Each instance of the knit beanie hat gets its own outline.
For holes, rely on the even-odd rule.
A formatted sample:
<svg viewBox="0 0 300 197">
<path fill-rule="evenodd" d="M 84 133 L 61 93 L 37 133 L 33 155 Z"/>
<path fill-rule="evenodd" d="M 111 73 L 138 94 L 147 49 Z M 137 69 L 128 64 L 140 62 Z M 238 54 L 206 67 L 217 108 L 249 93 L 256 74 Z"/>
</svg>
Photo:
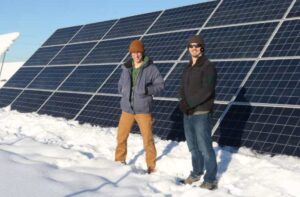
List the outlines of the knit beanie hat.
<svg viewBox="0 0 300 197">
<path fill-rule="evenodd" d="M 129 52 L 131 53 L 138 52 L 142 52 L 143 54 L 144 50 L 144 45 L 142 41 L 140 40 L 133 40 L 130 45 L 129 48 Z"/>
<path fill-rule="evenodd" d="M 205 45 L 204 41 L 200 35 L 192 35 L 194 36 L 190 36 L 187 43 L 187 46 L 191 44 L 192 43 L 196 43 L 201 45 L 203 49 L 204 47 L 205 49 Z"/>
</svg>

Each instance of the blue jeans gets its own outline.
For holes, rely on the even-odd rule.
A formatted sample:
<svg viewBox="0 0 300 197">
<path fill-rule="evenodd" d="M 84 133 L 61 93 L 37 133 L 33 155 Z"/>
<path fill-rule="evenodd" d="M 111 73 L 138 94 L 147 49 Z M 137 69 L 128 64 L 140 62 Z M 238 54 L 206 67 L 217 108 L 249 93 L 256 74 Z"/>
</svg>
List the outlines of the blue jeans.
<svg viewBox="0 0 300 197">
<path fill-rule="evenodd" d="M 184 115 L 184 130 L 187 143 L 190 152 L 192 156 L 192 164 L 193 170 L 191 173 L 192 176 L 198 176 L 202 175 L 205 168 L 206 172 L 204 177 L 204 181 L 211 183 L 216 180 L 217 169 L 216 156 L 214 150 L 212 146 L 211 129 L 211 113 L 204 113 L 206 114 L 192 115 Z"/>
</svg>

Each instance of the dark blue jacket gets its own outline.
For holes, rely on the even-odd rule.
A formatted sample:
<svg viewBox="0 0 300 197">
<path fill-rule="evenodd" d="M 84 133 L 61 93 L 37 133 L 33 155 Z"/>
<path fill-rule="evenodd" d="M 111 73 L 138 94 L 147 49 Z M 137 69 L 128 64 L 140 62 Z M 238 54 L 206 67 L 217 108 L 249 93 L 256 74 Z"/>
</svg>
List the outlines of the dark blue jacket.
<svg viewBox="0 0 300 197">
<path fill-rule="evenodd" d="M 159 71 L 156 67 L 151 60 L 146 61 L 141 67 L 141 69 L 138 75 L 135 88 L 132 90 L 132 82 L 131 78 L 132 66 L 132 59 L 122 66 L 122 72 L 119 81 L 118 86 L 118 90 L 122 97 L 120 103 L 122 111 L 134 114 L 137 113 L 150 113 L 152 110 L 152 106 L 153 96 L 158 94 L 163 90 L 164 86 L 164 81 Z"/>
</svg>

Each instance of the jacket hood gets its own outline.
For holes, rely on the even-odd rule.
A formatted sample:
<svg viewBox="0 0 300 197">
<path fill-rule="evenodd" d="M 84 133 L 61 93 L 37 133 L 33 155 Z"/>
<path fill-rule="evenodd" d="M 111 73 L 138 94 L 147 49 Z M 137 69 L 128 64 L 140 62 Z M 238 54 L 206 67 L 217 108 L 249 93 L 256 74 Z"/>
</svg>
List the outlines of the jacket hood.
<svg viewBox="0 0 300 197">
<path fill-rule="evenodd" d="M 143 62 L 144 60 L 144 62 L 141 67 L 146 67 L 152 64 L 153 64 L 153 62 L 148 56 L 144 56 Z M 124 67 L 128 69 L 133 67 L 133 62 L 132 58 L 129 60 L 125 63 L 124 62 Z"/>
</svg>

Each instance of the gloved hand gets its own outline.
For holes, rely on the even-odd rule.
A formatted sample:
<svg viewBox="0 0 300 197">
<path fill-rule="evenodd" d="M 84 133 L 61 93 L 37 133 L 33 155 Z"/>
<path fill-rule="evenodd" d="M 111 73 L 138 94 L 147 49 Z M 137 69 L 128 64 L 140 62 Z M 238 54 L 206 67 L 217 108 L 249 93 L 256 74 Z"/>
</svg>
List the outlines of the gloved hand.
<svg viewBox="0 0 300 197">
<path fill-rule="evenodd" d="M 183 113 L 188 114 L 188 112 L 190 108 L 187 102 L 185 101 L 187 100 L 182 99 L 181 101 L 180 99 L 179 108 Z"/>
</svg>

